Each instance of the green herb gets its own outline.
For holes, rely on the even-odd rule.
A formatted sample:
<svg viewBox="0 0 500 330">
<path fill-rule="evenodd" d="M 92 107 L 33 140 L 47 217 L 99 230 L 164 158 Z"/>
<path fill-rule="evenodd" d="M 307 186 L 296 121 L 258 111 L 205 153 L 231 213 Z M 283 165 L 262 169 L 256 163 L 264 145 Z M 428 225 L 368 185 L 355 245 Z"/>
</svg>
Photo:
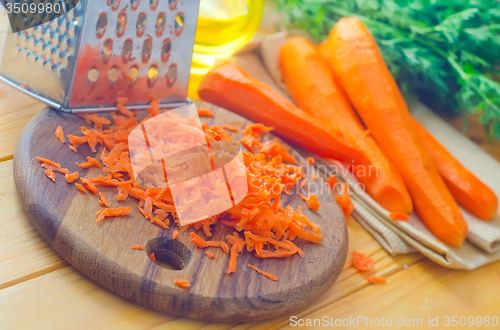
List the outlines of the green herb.
<svg viewBox="0 0 500 330">
<path fill-rule="evenodd" d="M 365 23 L 376 40 L 392 73 L 404 91 L 414 93 L 425 103 L 442 112 L 465 110 L 476 115 L 491 135 L 500 138 L 500 85 L 498 81 L 500 65 L 500 1 L 496 0 L 272 0 L 279 11 L 285 12 L 285 24 L 308 31 L 318 41 L 324 40 L 337 21 L 342 17 L 353 16 L 357 17 Z"/>
</svg>

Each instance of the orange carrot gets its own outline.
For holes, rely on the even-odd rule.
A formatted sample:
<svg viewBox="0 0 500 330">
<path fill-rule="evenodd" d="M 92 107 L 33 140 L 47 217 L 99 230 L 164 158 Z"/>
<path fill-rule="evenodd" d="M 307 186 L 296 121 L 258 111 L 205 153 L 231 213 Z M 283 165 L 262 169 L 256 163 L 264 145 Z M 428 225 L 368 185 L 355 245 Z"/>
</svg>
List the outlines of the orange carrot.
<svg viewBox="0 0 500 330">
<path fill-rule="evenodd" d="M 153 263 L 157 263 L 156 262 L 155 254 L 153 253 L 151 253 L 148 255 L 150 259 Z"/>
<path fill-rule="evenodd" d="M 176 230 L 174 230 L 172 234 L 172 239 L 177 239 L 179 235 L 179 232 Z"/>
<path fill-rule="evenodd" d="M 317 212 L 318 211 L 320 207 L 320 203 L 318 201 L 317 196 L 313 194 L 308 197 L 302 196 L 304 195 L 299 194 L 302 199 L 306 202 L 309 208 Z"/>
<path fill-rule="evenodd" d="M 209 251 L 205 251 L 204 253 L 208 258 L 212 259 L 215 255 L 215 253 Z"/>
<path fill-rule="evenodd" d="M 65 143 L 65 139 L 63 130 L 61 126 L 60 125 L 56 128 L 55 133 L 56 137 L 60 140 L 61 143 Z"/>
<path fill-rule="evenodd" d="M 197 110 L 199 117 L 214 117 L 214 113 L 211 111 L 205 108 L 201 108 Z"/>
<path fill-rule="evenodd" d="M 74 152 L 77 152 L 77 150 L 74 146 L 70 145 L 69 144 L 69 149 Z"/>
<path fill-rule="evenodd" d="M 79 190 L 84 193 L 85 193 L 87 192 L 84 187 L 80 184 L 79 183 L 75 183 L 75 184 L 78 189 Z"/>
<path fill-rule="evenodd" d="M 72 183 L 73 182 L 79 178 L 79 173 L 77 172 L 76 172 L 69 174 L 65 174 L 65 178 L 68 183 Z"/>
<path fill-rule="evenodd" d="M 81 182 L 85 188 L 95 195 L 97 194 L 97 187 L 91 182 L 85 178 L 80 178 Z"/>
<path fill-rule="evenodd" d="M 188 281 L 179 279 L 176 279 L 174 282 L 174 284 L 184 289 L 189 288 L 190 285 Z"/>
<path fill-rule="evenodd" d="M 196 233 L 192 232 L 191 233 L 191 237 L 192 241 L 198 248 L 215 247 L 220 247 L 225 253 L 229 253 L 229 248 L 227 244 L 225 242 L 221 241 L 205 241 L 199 237 Z"/>
<path fill-rule="evenodd" d="M 239 130 L 239 129 L 233 126 L 229 125 L 223 125 L 223 128 L 229 131 L 234 132 L 238 132 Z"/>
<path fill-rule="evenodd" d="M 278 278 L 275 276 L 269 273 L 265 272 L 250 264 L 248 264 L 248 267 L 252 269 L 258 273 L 269 278 L 270 279 L 274 281 L 278 281 Z"/>
<path fill-rule="evenodd" d="M 389 216 L 390 218 L 394 220 L 407 221 L 409 220 L 409 215 L 405 213 L 397 212 L 391 212 Z"/>
<path fill-rule="evenodd" d="M 329 177 L 327 181 L 328 186 L 333 190 L 334 190 L 335 186 L 337 183 L 337 177 L 334 175 L 333 175 Z"/>
<path fill-rule="evenodd" d="M 231 245 L 232 245 L 230 251 L 230 258 L 228 266 L 227 274 L 233 273 L 236 271 L 237 261 L 238 254 L 242 252 L 242 251 L 245 246 L 245 242 L 244 240 L 240 238 L 239 234 L 237 232 L 233 232 L 233 235 L 226 235 L 226 238 Z"/>
<path fill-rule="evenodd" d="M 354 160 L 356 164 L 368 164 L 369 161 L 352 138 L 343 134 L 338 128 L 333 128 L 322 123 L 320 119 L 315 118 L 298 108 L 269 86 L 253 78 L 246 72 L 231 63 L 226 63 L 211 70 L 203 79 L 199 88 L 199 94 L 202 99 L 233 111 L 250 119 L 255 122 L 261 122 L 265 125 L 274 127 L 276 134 L 317 155 L 338 159 L 349 163 Z"/>
<path fill-rule="evenodd" d="M 136 250 L 144 250 L 144 247 L 141 245 L 134 245 L 136 246 L 132 246 L 131 249 Z"/>
<path fill-rule="evenodd" d="M 42 163 L 41 166 L 47 170 L 51 170 L 52 171 L 61 173 L 65 174 L 69 174 L 69 170 L 65 168 L 58 168 L 54 166 L 50 165 L 46 163 Z"/>
<path fill-rule="evenodd" d="M 107 208 L 110 204 L 107 200 L 102 192 L 99 192 L 98 197 L 99 195 L 99 200 L 100 204 L 106 206 Z"/>
<path fill-rule="evenodd" d="M 412 120 L 420 138 L 424 143 L 428 151 L 437 165 L 440 174 L 451 193 L 460 205 L 477 217 L 483 220 L 489 220 L 497 213 L 498 207 L 498 199 L 493 191 L 455 159 L 451 153 L 443 146 L 420 124 L 416 120 Z"/>
<path fill-rule="evenodd" d="M 353 267 L 360 271 L 368 271 L 372 266 L 374 262 L 373 258 L 369 258 L 363 253 L 359 253 L 355 251 L 353 251 L 352 260 Z"/>
<path fill-rule="evenodd" d="M 376 202 L 389 211 L 410 213 L 413 208 L 411 199 L 402 177 L 397 170 L 387 158 L 372 138 L 366 136 L 365 129 L 357 116 L 341 86 L 335 80 L 330 66 L 313 44 L 302 37 L 292 37 L 280 49 L 280 66 L 284 80 L 296 104 L 305 111 L 321 119 L 326 123 L 337 126 L 344 135 L 349 135 L 356 140 L 371 165 L 362 165 L 354 166 L 352 172 L 364 186 L 367 192 Z"/>
<path fill-rule="evenodd" d="M 370 282 L 374 284 L 385 283 L 386 283 L 387 279 L 383 277 L 379 277 L 369 276 L 368 275 L 367 280 Z"/>
<path fill-rule="evenodd" d="M 335 195 L 335 198 L 341 208 L 346 220 L 348 220 L 351 214 L 354 207 L 349 195 L 348 186 L 347 184 L 343 183 L 342 186 L 342 194 L 340 195 Z"/>
<path fill-rule="evenodd" d="M 306 159 L 307 163 L 310 165 L 314 165 L 314 158 L 310 157 L 309 157 L 307 158 Z"/>
<path fill-rule="evenodd" d="M 46 176 L 54 182 L 56 181 L 56 177 L 53 171 L 51 170 L 45 170 L 45 172 Z"/>
<path fill-rule="evenodd" d="M 101 168 L 103 168 L 102 167 L 96 159 L 92 157 L 88 156 L 87 159 L 89 161 L 80 164 L 80 163 L 75 162 L 77 163 L 75 164 L 83 168 L 89 168 L 93 166 L 95 166 Z"/>
<path fill-rule="evenodd" d="M 359 114 L 382 150 L 397 167 L 405 182 L 420 217 L 429 230 L 442 241 L 453 246 L 461 246 L 467 235 L 467 225 L 453 197 L 442 179 L 434 162 L 417 133 L 405 102 L 372 36 L 364 24 L 358 18 L 342 18 L 337 24 L 330 34 L 331 58 L 337 75 Z"/>
<path fill-rule="evenodd" d="M 130 207 L 122 207 L 120 208 L 106 208 L 101 210 L 97 212 L 97 218 L 96 222 L 102 221 L 105 217 L 112 217 L 125 216 L 132 211 Z"/>
<path fill-rule="evenodd" d="M 60 164 L 44 158 L 38 157 L 36 157 L 40 162 L 48 164 L 53 166 L 57 168 L 61 168 L 61 165 Z"/>
</svg>

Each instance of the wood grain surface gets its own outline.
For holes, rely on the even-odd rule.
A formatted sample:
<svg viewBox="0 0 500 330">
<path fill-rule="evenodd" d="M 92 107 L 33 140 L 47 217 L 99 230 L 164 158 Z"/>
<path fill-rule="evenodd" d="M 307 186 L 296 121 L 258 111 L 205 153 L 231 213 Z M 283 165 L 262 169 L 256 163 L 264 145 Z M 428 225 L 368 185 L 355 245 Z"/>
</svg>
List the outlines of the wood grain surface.
<svg viewBox="0 0 500 330">
<path fill-rule="evenodd" d="M 79 135 L 80 126 L 85 125 L 83 119 L 45 109 L 34 117 L 26 127 L 19 140 L 14 159 L 14 171 L 16 186 L 26 213 L 37 229 L 55 250 L 73 266 L 98 283 L 124 297 L 149 307 L 175 315 L 214 321 L 254 321 L 277 316 L 302 308 L 331 286 L 342 270 L 347 252 L 347 234 L 344 218 L 329 189 L 325 189 L 318 197 L 322 205 L 319 212 L 310 211 L 298 195 L 283 195 L 281 204 L 297 208 L 300 204 L 308 218 L 322 226 L 323 242 L 317 245 L 297 239 L 297 245 L 305 251 L 305 257 L 294 256 L 284 259 L 261 259 L 245 251 L 238 258 L 237 273 L 226 275 L 229 257 L 217 248 L 215 259 L 209 259 L 190 241 L 189 230 L 180 234 L 177 248 L 190 250 L 190 257 L 185 260 L 187 266 L 180 270 L 168 269 L 150 261 L 146 252 L 153 252 L 152 239 L 168 241 L 175 227 L 165 230 L 153 225 L 140 214 L 137 208 L 137 201 L 129 199 L 121 204 L 115 201 L 113 188 L 98 186 L 111 203 L 111 207 L 130 206 L 133 211 L 126 217 L 106 220 L 95 224 L 95 214 L 101 207 L 96 196 L 80 193 L 73 184 L 67 184 L 62 175 L 58 175 L 56 184 L 48 179 L 35 156 L 47 158 L 60 163 L 71 171 L 79 171 L 82 177 L 93 177 L 99 175 L 100 169 L 81 170 L 74 162 L 84 162 L 87 155 L 91 154 L 87 146 L 80 146 L 78 154 L 71 152 L 66 144 L 62 144 L 54 137 L 54 130 L 60 124 L 67 134 Z M 249 122 L 238 116 L 223 109 L 212 108 L 217 115 L 207 123 L 218 125 L 225 124 L 240 128 L 246 126 Z M 277 276 L 279 281 L 273 282 L 248 268 L 249 263 Z M 214 240 L 219 240 L 233 231 L 223 225 L 214 225 Z M 181 289 L 172 283 L 178 278 L 187 280 L 192 284 L 188 290 Z M 307 180 L 313 184 L 315 173 L 310 166 L 307 170 Z M 137 251 L 130 248 L 138 243 L 151 251 Z M 296 152 L 290 151 L 305 166 L 305 160 Z M 307 184 L 300 193 L 308 195 Z M 274 139 L 269 133 L 264 139 Z M 211 107 L 207 103 L 197 107 Z M 314 183 L 324 184 L 321 180 Z"/>
</svg>

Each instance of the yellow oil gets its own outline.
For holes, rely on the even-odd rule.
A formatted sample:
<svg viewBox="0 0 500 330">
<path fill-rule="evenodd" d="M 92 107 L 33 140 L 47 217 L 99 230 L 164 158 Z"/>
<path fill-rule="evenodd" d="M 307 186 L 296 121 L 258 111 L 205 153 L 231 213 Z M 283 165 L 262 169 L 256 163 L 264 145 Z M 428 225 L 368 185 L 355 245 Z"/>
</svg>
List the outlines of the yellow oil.
<svg viewBox="0 0 500 330">
<path fill-rule="evenodd" d="M 201 0 L 195 40 L 191 71 L 189 90 L 189 98 L 198 99 L 197 90 L 200 82 L 203 77 L 215 64 L 217 60 L 231 56 L 245 45 L 251 38 L 259 26 L 263 11 L 263 6 L 264 0 Z"/>
</svg>

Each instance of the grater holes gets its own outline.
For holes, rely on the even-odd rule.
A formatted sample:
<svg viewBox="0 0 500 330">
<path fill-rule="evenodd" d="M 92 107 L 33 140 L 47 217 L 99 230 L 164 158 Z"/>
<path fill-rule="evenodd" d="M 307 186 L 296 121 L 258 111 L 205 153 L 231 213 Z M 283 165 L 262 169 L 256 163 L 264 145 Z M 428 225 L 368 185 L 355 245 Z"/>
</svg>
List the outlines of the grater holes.
<svg viewBox="0 0 500 330">
<path fill-rule="evenodd" d="M 100 39 L 104 36 L 108 22 L 107 14 L 105 12 L 101 12 L 98 17 L 97 23 L 96 26 L 96 36 L 99 40 Z"/>
<path fill-rule="evenodd" d="M 147 76 L 148 80 L 148 87 L 153 87 L 156 81 L 158 74 L 158 69 L 157 65 L 154 64 L 149 68 Z"/>
<path fill-rule="evenodd" d="M 163 33 L 165 28 L 166 22 L 166 16 L 165 12 L 160 12 L 158 15 L 156 22 L 155 28 L 156 30 L 156 36 L 160 38 Z"/>
<path fill-rule="evenodd" d="M 163 63 L 167 62 L 170 56 L 171 52 L 171 40 L 172 39 L 168 38 L 163 41 L 161 52 L 161 60 Z"/>
<path fill-rule="evenodd" d="M 178 3 L 178 0 L 169 0 L 169 8 L 171 11 L 175 10 Z"/>
<path fill-rule="evenodd" d="M 125 11 L 126 10 L 124 10 L 119 13 L 116 28 L 116 33 L 118 38 L 121 38 L 124 34 L 126 29 L 127 19 L 127 15 Z"/>
<path fill-rule="evenodd" d="M 109 81 L 113 83 L 116 82 L 120 74 L 118 69 L 116 68 L 118 67 L 113 67 L 109 70 L 108 75 L 108 77 Z"/>
<path fill-rule="evenodd" d="M 124 43 L 123 49 L 122 52 L 122 57 L 123 63 L 127 63 L 131 59 L 133 48 L 133 43 L 132 39 L 126 39 Z"/>
<path fill-rule="evenodd" d="M 177 76 L 177 64 L 174 63 L 170 65 L 168 71 L 166 75 L 167 85 L 169 88 L 173 86 L 176 80 Z"/>
<path fill-rule="evenodd" d="M 176 17 L 175 19 L 174 26 L 174 33 L 176 37 L 179 37 L 183 31 L 184 23 L 185 16 L 183 12 L 179 12 Z"/>
<path fill-rule="evenodd" d="M 144 40 L 142 50 L 142 61 L 143 63 L 147 63 L 149 60 L 151 56 L 152 50 L 152 42 L 151 38 L 148 38 Z"/>
<path fill-rule="evenodd" d="M 110 6 L 113 11 L 115 11 L 119 8 L 121 1 L 122 0 L 107 0 L 107 5 Z"/>
<path fill-rule="evenodd" d="M 152 11 L 156 10 L 160 1 L 161 0 L 150 0 L 150 8 Z"/>
<path fill-rule="evenodd" d="M 137 80 L 139 74 L 138 67 L 135 65 L 131 67 L 128 72 L 125 72 L 123 73 L 129 87 L 133 87 L 135 84 Z"/>
<path fill-rule="evenodd" d="M 113 52 L 113 40 L 108 38 L 109 39 L 106 39 L 103 46 L 102 53 L 103 55 L 108 56 Z"/>
<path fill-rule="evenodd" d="M 131 10 L 133 11 L 137 10 L 138 6 L 139 8 L 140 0 L 131 0 L 130 2 L 131 6 Z"/>
<path fill-rule="evenodd" d="M 90 84 L 91 83 L 95 83 L 97 80 L 99 76 L 99 71 L 94 67 L 88 71 L 87 77 Z"/>
<path fill-rule="evenodd" d="M 146 13 L 142 12 L 138 15 L 138 17 L 136 25 L 136 34 L 138 38 L 142 37 L 145 31 L 147 22 L 147 18 Z"/>
</svg>

